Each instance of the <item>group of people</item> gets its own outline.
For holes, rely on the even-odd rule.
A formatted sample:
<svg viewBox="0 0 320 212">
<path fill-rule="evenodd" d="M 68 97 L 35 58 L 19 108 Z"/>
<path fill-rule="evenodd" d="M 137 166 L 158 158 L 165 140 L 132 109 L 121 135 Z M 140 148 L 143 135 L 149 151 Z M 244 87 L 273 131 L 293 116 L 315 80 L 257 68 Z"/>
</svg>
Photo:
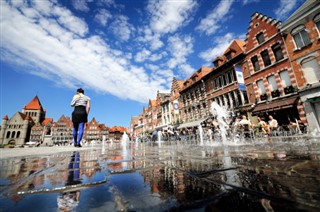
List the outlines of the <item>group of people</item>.
<svg viewBox="0 0 320 212">
<path fill-rule="evenodd" d="M 268 122 L 264 121 L 264 119 L 260 117 L 257 117 L 257 121 L 258 121 L 256 125 L 250 120 L 247 119 L 246 115 L 242 115 L 241 121 L 240 119 L 236 119 L 236 121 L 234 125 L 236 129 L 240 130 L 249 131 L 254 129 L 259 132 L 261 132 L 265 135 L 270 135 L 272 131 L 277 129 L 278 127 L 278 121 L 275 119 L 274 119 L 272 115 L 269 115 L 268 118 L 269 118 Z"/>
</svg>

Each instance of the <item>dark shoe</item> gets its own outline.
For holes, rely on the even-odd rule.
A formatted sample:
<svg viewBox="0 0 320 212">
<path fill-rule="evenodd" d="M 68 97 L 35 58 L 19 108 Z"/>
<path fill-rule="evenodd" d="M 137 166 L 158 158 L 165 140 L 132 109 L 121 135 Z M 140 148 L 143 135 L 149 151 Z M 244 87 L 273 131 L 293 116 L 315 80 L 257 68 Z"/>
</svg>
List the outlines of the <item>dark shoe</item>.
<svg viewBox="0 0 320 212">
<path fill-rule="evenodd" d="M 77 144 L 77 147 L 82 147 L 81 144 Z"/>
<path fill-rule="evenodd" d="M 74 147 L 78 147 L 78 144 L 74 144 Z"/>
</svg>

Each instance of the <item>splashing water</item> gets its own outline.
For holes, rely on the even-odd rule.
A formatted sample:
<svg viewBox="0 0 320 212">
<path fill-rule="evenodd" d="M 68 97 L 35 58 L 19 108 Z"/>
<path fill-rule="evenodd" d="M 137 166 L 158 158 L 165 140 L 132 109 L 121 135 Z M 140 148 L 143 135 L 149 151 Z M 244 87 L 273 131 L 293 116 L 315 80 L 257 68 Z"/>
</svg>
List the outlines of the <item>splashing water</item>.
<svg viewBox="0 0 320 212">
<path fill-rule="evenodd" d="M 220 105 L 213 101 L 211 105 L 211 112 L 212 114 L 216 119 L 218 123 L 219 129 L 218 129 L 220 133 L 222 141 L 222 143 L 225 143 L 227 140 L 227 133 L 228 125 L 226 121 L 229 117 L 229 115 L 226 109 L 220 106 Z"/>
<path fill-rule="evenodd" d="M 200 123 L 198 126 L 199 135 L 200 139 L 200 146 L 203 146 L 204 145 L 203 138 L 203 129 Z"/>
<path fill-rule="evenodd" d="M 128 138 L 128 136 L 125 131 L 122 136 L 121 143 L 121 144 L 124 148 L 127 144 Z"/>
</svg>

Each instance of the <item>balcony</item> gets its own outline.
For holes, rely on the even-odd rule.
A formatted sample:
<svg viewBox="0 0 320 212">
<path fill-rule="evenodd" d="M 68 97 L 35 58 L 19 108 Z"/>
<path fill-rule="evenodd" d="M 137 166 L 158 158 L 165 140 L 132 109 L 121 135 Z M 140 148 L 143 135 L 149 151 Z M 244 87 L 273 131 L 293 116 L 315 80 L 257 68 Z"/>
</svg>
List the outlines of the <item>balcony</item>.
<svg viewBox="0 0 320 212">
<path fill-rule="evenodd" d="M 280 96 L 280 91 L 279 90 L 275 90 L 271 92 L 272 99 L 273 98 L 275 98 Z"/>
<path fill-rule="evenodd" d="M 263 101 L 267 100 L 267 94 L 265 93 L 261 95 L 260 96 L 260 100 Z"/>
<path fill-rule="evenodd" d="M 295 90 L 293 86 L 291 85 L 284 88 L 284 93 L 287 94 L 293 93 Z"/>
</svg>

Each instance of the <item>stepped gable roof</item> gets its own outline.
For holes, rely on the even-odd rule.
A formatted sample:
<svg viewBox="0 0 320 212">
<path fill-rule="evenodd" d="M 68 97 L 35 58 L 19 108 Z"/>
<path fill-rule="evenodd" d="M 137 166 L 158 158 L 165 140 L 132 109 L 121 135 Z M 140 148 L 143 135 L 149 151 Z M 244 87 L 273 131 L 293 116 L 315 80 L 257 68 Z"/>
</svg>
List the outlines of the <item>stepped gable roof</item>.
<svg viewBox="0 0 320 212">
<path fill-rule="evenodd" d="M 45 118 L 42 122 L 43 125 L 45 125 L 49 123 L 53 123 L 53 118 Z"/>
<path fill-rule="evenodd" d="M 35 96 L 28 104 L 24 106 L 24 109 L 31 110 L 40 110 L 44 111 L 39 99 L 38 96 Z"/>
<path fill-rule="evenodd" d="M 250 36 L 255 36 L 256 31 L 260 28 L 260 27 L 258 23 L 262 21 L 263 22 L 270 26 L 267 27 L 275 27 L 279 29 L 280 29 L 281 23 L 281 22 L 277 20 L 272 18 L 256 12 L 251 17 L 250 24 L 248 28 L 248 30 L 246 34 L 245 45 L 246 50 L 244 51 L 250 51 L 250 49 L 252 49 L 254 45 L 250 39 L 249 40 Z M 247 46 L 250 45 L 250 47 Z M 271 34 L 270 37 L 272 36 Z"/>
<path fill-rule="evenodd" d="M 125 127 L 119 126 L 115 126 L 111 128 L 110 127 L 109 132 L 126 132 L 127 131 Z"/>
<path fill-rule="evenodd" d="M 3 118 L 3 120 L 8 120 L 8 115 L 5 115 Z"/>
</svg>

